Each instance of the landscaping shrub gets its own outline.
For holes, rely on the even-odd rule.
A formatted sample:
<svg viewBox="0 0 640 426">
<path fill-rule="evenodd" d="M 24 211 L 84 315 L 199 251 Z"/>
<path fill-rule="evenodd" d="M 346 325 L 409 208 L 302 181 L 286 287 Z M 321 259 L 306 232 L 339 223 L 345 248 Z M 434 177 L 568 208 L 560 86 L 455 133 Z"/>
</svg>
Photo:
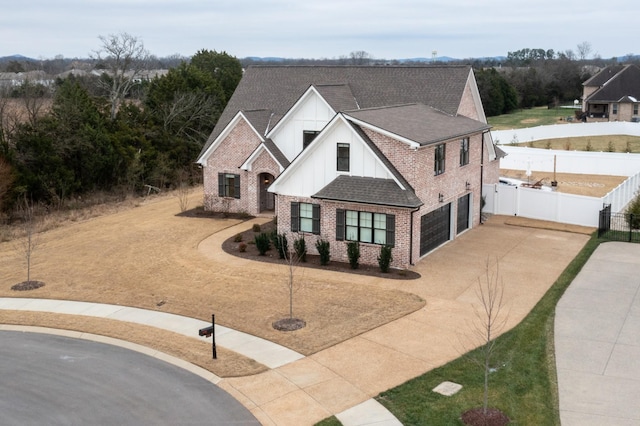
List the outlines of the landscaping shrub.
<svg viewBox="0 0 640 426">
<path fill-rule="evenodd" d="M 271 240 L 273 244 L 279 255 L 279 259 L 285 259 L 288 253 L 288 243 L 287 238 L 285 234 L 278 234 L 275 229 L 271 234 Z"/>
<path fill-rule="evenodd" d="M 328 264 L 330 260 L 330 245 L 329 241 L 323 239 L 319 239 L 321 240 L 316 241 L 316 249 L 318 250 L 320 257 L 320 263 L 323 267 L 324 266 Z"/>
<path fill-rule="evenodd" d="M 306 262 L 306 255 L 307 251 L 306 247 L 306 243 L 303 236 L 294 241 L 294 249 L 298 260 L 302 262 Z"/>
<path fill-rule="evenodd" d="M 263 232 L 254 237 L 255 243 L 260 255 L 265 255 L 266 251 L 268 251 L 270 247 L 270 239 L 268 234 Z"/>
<path fill-rule="evenodd" d="M 246 252 L 247 244 L 245 243 L 240 243 L 238 247 L 239 252 L 243 252 L 242 253 Z"/>
<path fill-rule="evenodd" d="M 253 224 L 252 229 L 253 232 L 256 233 L 260 232 L 261 231 L 261 227 L 260 224 Z"/>
<path fill-rule="evenodd" d="M 359 265 L 360 251 L 359 242 L 355 241 L 350 241 L 352 242 L 347 243 L 347 253 L 350 265 L 352 269 L 357 269 Z"/>
<path fill-rule="evenodd" d="M 381 272 L 388 273 L 390 265 L 393 260 L 392 251 L 392 247 L 388 245 L 383 245 L 380 249 L 380 254 L 378 258 L 378 262 Z"/>
<path fill-rule="evenodd" d="M 242 234 L 241 233 L 237 233 L 239 234 L 236 234 L 234 238 L 234 242 L 241 242 L 243 238 Z"/>
<path fill-rule="evenodd" d="M 640 229 L 640 191 L 636 193 L 636 194 L 633 200 L 629 204 L 625 212 L 627 215 L 627 219 L 629 226 L 633 229 Z"/>
</svg>

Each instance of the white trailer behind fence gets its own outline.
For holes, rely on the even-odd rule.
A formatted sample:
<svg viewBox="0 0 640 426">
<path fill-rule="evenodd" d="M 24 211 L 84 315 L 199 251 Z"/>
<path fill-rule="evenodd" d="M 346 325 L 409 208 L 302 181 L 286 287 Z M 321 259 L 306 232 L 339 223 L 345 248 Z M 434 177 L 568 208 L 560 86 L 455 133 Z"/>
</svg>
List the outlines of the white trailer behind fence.
<svg viewBox="0 0 640 426">
<path fill-rule="evenodd" d="M 611 204 L 613 212 L 623 211 L 625 207 L 634 197 L 640 187 L 640 154 L 569 151 L 540 149 L 507 145 L 500 146 L 508 155 L 500 160 L 502 169 L 527 170 L 549 173 L 549 182 L 553 179 L 554 170 L 559 173 L 592 174 L 619 176 L 629 176 L 623 183 L 603 197 L 589 197 L 500 184 L 482 186 L 485 205 L 483 211 L 494 214 L 523 216 L 528 218 L 595 227 L 598 226 L 599 211 L 607 204 Z M 515 139 L 520 142 L 534 140 L 606 134 L 628 134 L 640 136 L 640 123 L 582 123 L 567 125 L 543 126 L 535 128 L 496 132 L 492 132 L 493 140 L 497 143 L 510 143 Z M 510 135 L 515 135 L 506 140 L 501 140 Z"/>
</svg>

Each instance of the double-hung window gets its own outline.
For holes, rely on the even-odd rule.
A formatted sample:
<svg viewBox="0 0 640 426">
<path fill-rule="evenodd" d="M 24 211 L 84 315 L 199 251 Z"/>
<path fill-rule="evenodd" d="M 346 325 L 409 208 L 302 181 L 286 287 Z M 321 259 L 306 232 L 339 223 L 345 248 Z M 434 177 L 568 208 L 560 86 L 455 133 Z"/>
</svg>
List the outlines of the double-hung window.
<svg viewBox="0 0 640 426">
<path fill-rule="evenodd" d="M 349 172 L 350 168 L 350 148 L 349 144 L 345 143 L 337 143 L 337 171 L 345 172 Z"/>
<path fill-rule="evenodd" d="M 358 241 L 359 242 L 393 246 L 395 243 L 395 215 L 388 214 L 367 212 L 337 209 L 336 214 L 336 240 Z"/>
<path fill-rule="evenodd" d="M 469 138 L 467 137 L 468 138 L 463 138 L 460 143 L 460 166 L 463 166 L 469 164 Z"/>
<path fill-rule="evenodd" d="M 291 232 L 306 232 L 316 234 L 320 234 L 320 205 L 316 204 L 296 202 L 291 202 Z"/>
<path fill-rule="evenodd" d="M 618 103 L 613 103 L 612 106 L 612 113 L 613 115 L 617 115 L 618 113 Z"/>
<path fill-rule="evenodd" d="M 435 146 L 434 165 L 434 174 L 437 175 L 443 174 L 445 170 L 445 144 L 440 144 Z"/>
<path fill-rule="evenodd" d="M 638 103 L 634 103 L 633 106 L 633 115 L 637 116 L 639 111 L 639 105 Z"/>
<path fill-rule="evenodd" d="M 240 198 L 240 175 L 235 174 L 223 173 L 218 173 L 218 195 L 221 197 Z"/>
</svg>

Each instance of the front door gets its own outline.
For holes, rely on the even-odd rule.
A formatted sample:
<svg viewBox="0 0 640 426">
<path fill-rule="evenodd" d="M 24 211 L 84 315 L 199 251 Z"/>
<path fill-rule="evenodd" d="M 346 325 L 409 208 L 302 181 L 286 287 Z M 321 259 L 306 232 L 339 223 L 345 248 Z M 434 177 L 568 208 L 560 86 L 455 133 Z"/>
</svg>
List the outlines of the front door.
<svg viewBox="0 0 640 426">
<path fill-rule="evenodd" d="M 259 212 L 268 211 L 273 211 L 275 208 L 275 198 L 274 194 L 267 191 L 268 188 L 275 178 L 269 173 L 261 173 L 259 176 L 259 183 L 258 181 L 259 189 Z"/>
</svg>

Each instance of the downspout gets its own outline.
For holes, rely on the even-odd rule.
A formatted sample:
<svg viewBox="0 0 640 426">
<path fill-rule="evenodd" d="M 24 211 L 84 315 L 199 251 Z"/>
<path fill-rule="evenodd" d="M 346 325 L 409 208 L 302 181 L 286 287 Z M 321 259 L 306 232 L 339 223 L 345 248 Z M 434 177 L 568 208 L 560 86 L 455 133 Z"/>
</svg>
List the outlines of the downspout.
<svg viewBox="0 0 640 426">
<path fill-rule="evenodd" d="M 483 182 L 484 156 L 485 135 L 488 131 L 482 133 L 481 155 L 480 172 L 480 201 L 479 206 L 480 204 L 479 213 L 479 219 L 480 217 L 479 224 L 481 225 L 483 224 L 483 220 L 481 211 L 482 211 Z"/>
<path fill-rule="evenodd" d="M 409 248 L 410 246 L 410 252 L 409 263 L 410 265 L 414 265 L 413 258 L 413 242 L 414 236 L 413 232 L 414 214 L 415 213 L 419 211 L 419 208 L 416 209 L 412 211 L 411 210 L 410 219 L 410 243 Z"/>
</svg>

